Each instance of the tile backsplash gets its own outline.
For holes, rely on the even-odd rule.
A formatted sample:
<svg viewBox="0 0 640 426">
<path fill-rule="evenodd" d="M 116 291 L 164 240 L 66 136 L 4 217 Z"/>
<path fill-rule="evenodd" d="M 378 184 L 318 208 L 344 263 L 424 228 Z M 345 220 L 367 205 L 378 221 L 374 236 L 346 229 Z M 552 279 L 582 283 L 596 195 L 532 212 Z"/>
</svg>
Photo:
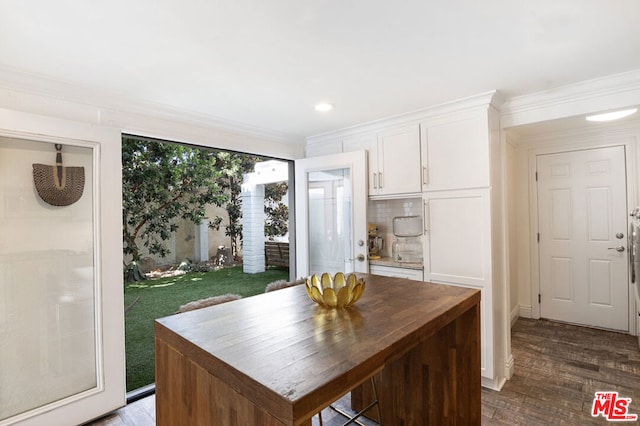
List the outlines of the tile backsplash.
<svg viewBox="0 0 640 426">
<path fill-rule="evenodd" d="M 393 227 L 393 218 L 399 216 L 418 216 L 422 217 L 422 198 L 407 198 L 405 199 L 379 200 L 369 200 L 368 209 L 368 223 L 376 225 L 379 229 L 378 233 L 384 240 L 384 248 L 381 254 L 385 257 L 390 257 L 392 244 L 394 240 Z"/>
</svg>

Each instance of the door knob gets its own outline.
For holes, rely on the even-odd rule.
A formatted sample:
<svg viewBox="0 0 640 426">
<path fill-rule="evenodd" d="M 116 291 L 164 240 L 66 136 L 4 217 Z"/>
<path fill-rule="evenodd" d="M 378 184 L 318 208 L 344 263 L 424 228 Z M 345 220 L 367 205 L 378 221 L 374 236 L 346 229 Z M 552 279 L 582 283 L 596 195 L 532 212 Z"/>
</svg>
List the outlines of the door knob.
<svg viewBox="0 0 640 426">
<path fill-rule="evenodd" d="M 358 254 L 356 258 L 358 261 L 363 262 L 365 259 L 365 255 L 363 254 Z"/>
<path fill-rule="evenodd" d="M 624 252 L 625 250 L 624 246 L 618 246 L 616 247 L 611 247 L 607 249 L 610 250 L 616 250 L 618 252 Z"/>
</svg>

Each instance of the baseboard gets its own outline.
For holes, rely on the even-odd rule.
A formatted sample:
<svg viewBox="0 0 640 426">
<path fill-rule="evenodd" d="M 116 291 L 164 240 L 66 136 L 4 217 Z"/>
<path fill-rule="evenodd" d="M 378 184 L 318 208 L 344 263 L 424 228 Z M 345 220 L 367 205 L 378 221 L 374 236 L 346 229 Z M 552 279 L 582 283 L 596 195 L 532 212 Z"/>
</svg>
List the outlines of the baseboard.
<svg viewBox="0 0 640 426">
<path fill-rule="evenodd" d="M 490 379 L 482 376 L 482 380 L 481 385 L 482 387 L 497 391 L 500 391 L 504 385 L 506 381 L 505 377 L 499 380 L 497 379 Z"/>
<path fill-rule="evenodd" d="M 532 315 L 532 307 L 530 306 L 526 306 L 520 305 L 519 308 L 519 316 L 525 318 L 533 318 Z"/>
<path fill-rule="evenodd" d="M 511 379 L 514 373 L 515 368 L 513 356 L 510 353 L 509 358 L 505 364 L 505 372 L 507 380 Z"/>
<path fill-rule="evenodd" d="M 520 315 L 520 306 L 518 305 L 517 304 L 511 312 L 511 328 L 519 317 Z"/>
</svg>

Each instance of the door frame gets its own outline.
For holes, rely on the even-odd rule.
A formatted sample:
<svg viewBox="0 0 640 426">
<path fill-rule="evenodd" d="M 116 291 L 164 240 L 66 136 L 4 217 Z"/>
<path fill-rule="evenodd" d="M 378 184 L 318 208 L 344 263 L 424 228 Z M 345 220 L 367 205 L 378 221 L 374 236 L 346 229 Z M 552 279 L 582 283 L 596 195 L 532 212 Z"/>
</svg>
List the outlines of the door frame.
<svg viewBox="0 0 640 426">
<path fill-rule="evenodd" d="M 619 146 L 623 146 L 625 150 L 625 158 L 627 189 L 626 197 L 628 209 L 631 209 L 637 205 L 637 199 L 636 195 L 637 185 L 635 181 L 637 158 L 634 136 L 610 134 L 599 135 L 582 135 L 585 141 L 575 142 L 575 136 L 570 135 L 565 138 L 570 141 L 558 144 L 557 138 L 549 138 L 549 143 L 528 150 L 529 174 L 529 220 L 530 229 L 529 233 L 531 274 L 531 290 L 530 294 L 531 306 L 531 318 L 540 319 L 540 306 L 537 300 L 540 292 L 539 259 L 537 235 L 539 227 L 538 208 L 538 194 L 536 176 L 536 159 L 538 155 L 553 154 L 575 151 Z M 635 302 L 633 297 L 628 297 L 628 312 L 629 334 L 637 335 L 635 316 L 634 317 Z M 627 278 L 627 291 L 631 294 L 631 290 L 629 278 Z M 629 222 L 628 211 L 627 216 L 627 231 L 628 233 Z M 609 141 L 606 143 L 602 143 L 603 138 Z"/>
<path fill-rule="evenodd" d="M 124 341 L 124 300 L 122 266 L 122 226 L 121 199 L 122 195 L 121 160 L 121 134 L 119 130 L 26 113 L 0 109 L 0 137 L 91 147 L 94 151 L 94 217 L 95 265 L 94 280 L 96 311 L 96 365 L 97 383 L 96 387 L 0 421 L 0 425 L 18 422 L 24 426 L 44 424 L 58 425 L 83 423 L 105 414 L 126 404 Z"/>
</svg>

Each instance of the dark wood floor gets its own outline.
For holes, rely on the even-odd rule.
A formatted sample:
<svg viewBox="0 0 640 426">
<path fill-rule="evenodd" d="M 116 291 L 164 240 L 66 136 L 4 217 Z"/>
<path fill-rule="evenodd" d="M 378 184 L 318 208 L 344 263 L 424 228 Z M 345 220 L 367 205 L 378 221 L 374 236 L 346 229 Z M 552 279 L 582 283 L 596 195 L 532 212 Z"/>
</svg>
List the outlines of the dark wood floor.
<svg viewBox="0 0 640 426">
<path fill-rule="evenodd" d="M 505 385 L 501 392 L 482 389 L 482 424 L 488 425 L 604 425 L 608 422 L 602 417 L 594 418 L 590 415 L 595 391 L 617 391 L 621 397 L 632 398 L 628 413 L 640 414 L 640 351 L 637 338 L 630 335 L 563 324 L 544 320 L 519 319 L 512 329 L 512 351 L 515 362 L 515 374 Z M 93 426 L 150 426 L 155 424 L 155 398 L 149 397 L 134 403 L 91 424 Z M 340 417 L 330 410 L 324 410 L 323 415 L 324 425 L 340 424 Z M 338 405 L 346 408 L 349 402 L 343 399 Z M 366 421 L 369 426 L 375 423 Z"/>
<path fill-rule="evenodd" d="M 591 412 L 595 391 L 619 391 L 620 397 L 633 398 L 628 412 L 640 414 L 640 351 L 637 338 L 630 335 L 575 326 L 543 320 L 519 319 L 512 329 L 512 351 L 515 362 L 515 374 L 499 392 L 482 389 L 483 424 L 492 425 L 591 425 L 602 425 L 608 423 L 603 417 L 593 418 Z"/>
</svg>

